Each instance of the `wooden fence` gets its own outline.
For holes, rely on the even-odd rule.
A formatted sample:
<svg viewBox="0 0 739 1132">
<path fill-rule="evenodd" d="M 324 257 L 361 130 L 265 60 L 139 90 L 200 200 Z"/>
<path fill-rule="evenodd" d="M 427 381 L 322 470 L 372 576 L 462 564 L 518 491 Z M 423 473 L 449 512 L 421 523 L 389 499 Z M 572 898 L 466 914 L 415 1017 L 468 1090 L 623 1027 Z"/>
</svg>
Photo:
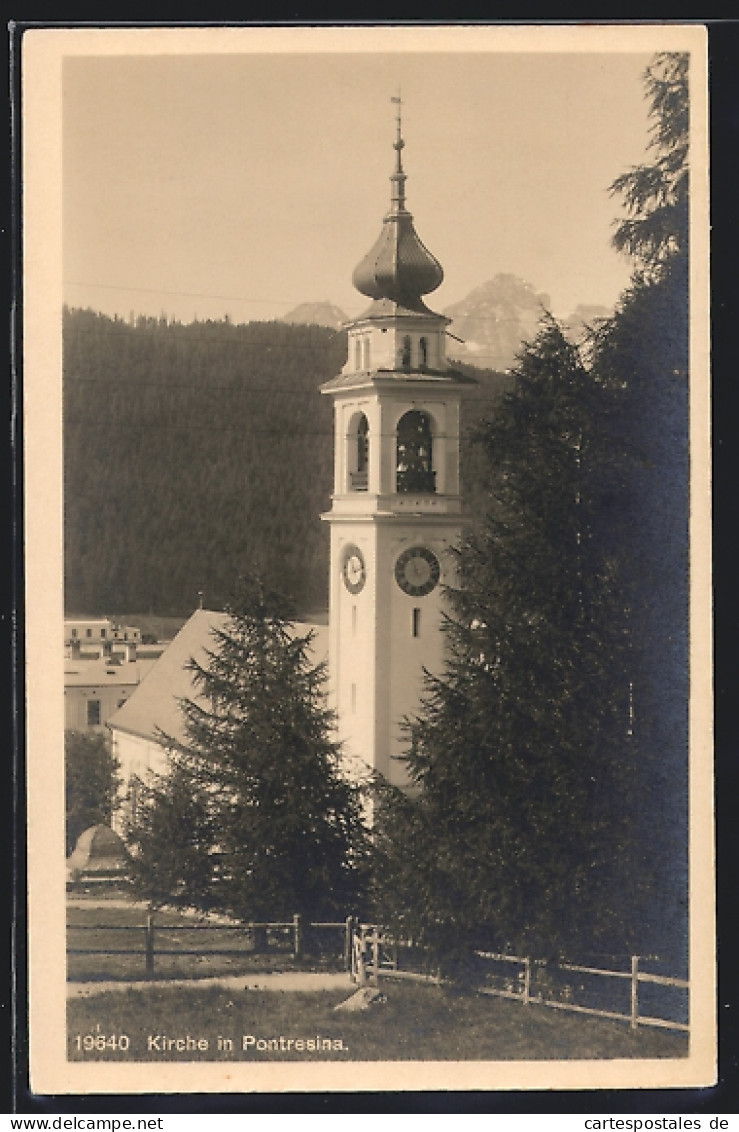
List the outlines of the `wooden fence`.
<svg viewBox="0 0 739 1132">
<path fill-rule="evenodd" d="M 640 968 L 640 956 L 632 956 L 629 971 L 619 971 L 581 965 L 561 963 L 555 967 L 523 957 L 489 952 L 476 952 L 478 958 L 495 963 L 511 964 L 519 968 L 518 974 L 507 981 L 505 987 L 483 986 L 477 988 L 480 993 L 512 999 L 526 1005 L 533 1003 L 553 1008 L 629 1022 L 633 1030 L 640 1026 L 652 1026 L 688 1032 L 690 1024 L 640 1013 L 640 987 L 646 984 L 688 992 L 690 987 L 687 980 L 651 973 Z M 402 978 L 435 983 L 443 981 L 439 973 L 423 973 L 399 968 L 399 954 L 418 947 L 412 941 L 396 940 L 377 925 L 359 924 L 354 930 L 352 944 L 352 978 L 361 985 L 367 982 L 378 985 L 380 978 Z M 629 980 L 629 1013 L 579 1004 L 571 1000 L 574 990 L 571 984 L 566 986 L 568 1000 L 549 998 L 545 989 L 537 991 L 536 982 L 543 983 L 551 972 L 567 972 L 567 977 L 577 974 L 609 979 Z"/>
<path fill-rule="evenodd" d="M 143 924 L 112 925 L 98 924 L 70 925 L 69 932 L 138 933 L 140 942 L 131 946 L 104 946 L 98 941 L 94 946 L 68 946 L 67 955 L 141 955 L 148 978 L 156 973 L 156 957 L 214 956 L 246 957 L 258 950 L 258 936 L 278 936 L 294 958 L 300 959 L 305 952 L 306 934 L 330 930 L 341 933 L 343 967 L 359 985 L 378 984 L 381 978 L 403 979 L 435 984 L 443 982 L 439 971 L 431 969 L 428 950 L 410 940 L 396 939 L 378 925 L 359 923 L 353 916 L 338 922 L 305 922 L 297 913 L 291 921 L 238 924 L 158 924 L 150 913 Z M 688 1032 L 688 1023 L 642 1013 L 640 1007 L 640 989 L 647 985 L 689 992 L 689 981 L 650 972 L 640 968 L 640 956 L 632 956 L 629 971 L 622 971 L 565 963 L 551 966 L 526 957 L 488 952 L 477 952 L 478 958 L 492 965 L 500 964 L 518 970 L 502 980 L 497 975 L 499 985 L 483 985 L 477 988 L 480 993 L 519 1001 L 524 1005 L 535 1003 L 548 1007 L 629 1022 L 633 1029 L 643 1025 Z M 610 1010 L 574 1001 L 575 993 L 571 976 L 628 981 L 629 1011 Z M 204 932 L 210 933 L 206 946 L 173 946 L 173 940 Z M 211 946 L 210 940 L 221 933 L 235 934 L 239 943 L 229 946 Z M 551 979 L 565 975 L 563 998 L 551 997 Z M 412 969 L 424 966 L 426 970 Z"/>
<path fill-rule="evenodd" d="M 100 944 L 89 946 L 67 946 L 67 955 L 142 955 L 146 976 L 154 976 L 156 956 L 184 957 L 188 956 L 207 957 L 216 956 L 243 957 L 254 954 L 260 934 L 277 933 L 289 941 L 289 950 L 293 958 L 300 959 L 304 955 L 306 930 L 318 932 L 328 929 L 343 932 L 343 963 L 345 971 L 351 968 L 351 944 L 354 921 L 352 917 L 340 922 L 318 922 L 306 921 L 297 913 L 291 921 L 275 922 L 251 922 L 243 924 L 217 924 L 213 923 L 181 924 L 156 923 L 155 915 L 148 914 L 143 924 L 91 924 L 69 925 L 68 933 L 86 932 L 105 933 L 138 933 L 140 943 L 133 942 L 131 946 L 104 946 Z M 238 938 L 238 944 L 229 946 L 171 946 L 172 937 L 208 932 L 209 938 L 220 933 L 227 933 Z"/>
</svg>

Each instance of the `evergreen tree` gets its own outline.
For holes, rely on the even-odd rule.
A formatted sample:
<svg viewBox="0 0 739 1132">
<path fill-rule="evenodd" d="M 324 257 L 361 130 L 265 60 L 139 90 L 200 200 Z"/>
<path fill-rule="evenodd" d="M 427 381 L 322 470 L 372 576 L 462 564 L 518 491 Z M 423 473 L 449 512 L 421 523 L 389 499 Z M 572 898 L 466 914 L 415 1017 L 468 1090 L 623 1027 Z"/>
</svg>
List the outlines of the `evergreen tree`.
<svg viewBox="0 0 739 1132">
<path fill-rule="evenodd" d="M 629 216 L 618 225 L 613 244 L 635 256 L 637 271 L 613 318 L 588 341 L 589 371 L 586 375 L 552 324 L 521 359 L 515 392 L 480 437 L 488 461 L 489 501 L 488 519 L 461 550 L 463 589 L 453 596 L 447 672 L 431 682 L 423 713 L 409 731 L 409 767 L 420 792 L 406 799 L 385 790 L 377 836 L 379 894 L 384 911 L 447 951 L 492 941 L 543 954 L 586 946 L 611 952 L 627 946 L 681 956 L 687 939 L 688 473 L 688 58 L 679 54 L 656 56 L 644 76 L 653 124 L 654 161 L 617 178 L 611 190 L 623 194 Z"/>
<path fill-rule="evenodd" d="M 689 210 L 689 99 L 688 95 L 689 55 L 665 52 L 656 54 L 644 73 L 645 92 L 649 101 L 649 114 L 652 119 L 650 149 L 653 153 L 653 160 L 636 167 L 618 177 L 611 186 L 611 193 L 621 195 L 629 215 L 617 223 L 613 242 L 615 247 L 632 255 L 647 274 L 658 277 L 664 264 L 676 255 L 687 255 Z"/>
<path fill-rule="evenodd" d="M 649 820 L 648 838 L 654 866 L 660 878 L 659 897 L 653 904 L 653 931 L 673 953 L 685 946 L 687 922 L 689 627 L 689 264 L 688 247 L 689 141 L 688 55 L 662 54 L 655 57 L 644 75 L 651 119 L 654 161 L 620 177 L 611 188 L 623 195 L 630 217 L 618 225 L 613 244 L 635 256 L 635 274 L 615 313 L 593 339 L 593 372 L 602 380 L 621 388 L 620 411 L 611 421 L 610 446 L 625 452 L 622 483 L 599 534 L 626 547 L 624 582 L 632 597 L 633 730 L 649 772 L 642 777 Z"/>
<path fill-rule="evenodd" d="M 110 749 L 110 745 L 106 735 L 101 732 L 83 732 L 68 730 L 65 734 L 66 845 L 68 854 L 72 852 L 81 833 L 93 825 L 109 823 L 113 812 L 118 780 L 117 776 L 118 764 Z"/>
<path fill-rule="evenodd" d="M 194 762 L 184 754 L 169 754 L 169 772 L 144 783 L 137 779 L 130 784 L 126 804 L 130 816 L 126 836 L 131 854 L 129 858 L 128 875 L 139 896 L 155 908 L 170 904 L 207 911 L 217 907 L 212 887 L 212 871 L 213 817 Z"/>
<path fill-rule="evenodd" d="M 186 741 L 171 742 L 171 771 L 139 803 L 139 816 L 128 837 L 134 851 L 137 882 L 145 892 L 169 890 L 170 899 L 204 908 L 216 908 L 244 920 L 274 920 L 299 912 L 314 919 L 343 917 L 357 904 L 363 860 L 363 834 L 359 793 L 340 773 L 340 750 L 331 737 L 332 720 L 323 698 L 324 664 L 314 665 L 310 658 L 311 636 L 294 633 L 285 601 L 253 577 L 245 582 L 225 628 L 214 631 L 214 645 L 204 666 L 193 660 L 190 665 L 198 695 L 181 703 L 186 722 Z M 171 845 L 165 862 L 160 851 Z"/>
<path fill-rule="evenodd" d="M 515 390 L 505 396 L 499 414 L 478 431 L 476 439 L 488 462 L 488 515 L 460 548 L 461 587 L 449 594 L 454 613 L 447 623 L 448 659 L 444 675 L 429 679 L 421 716 L 409 724 L 408 769 L 418 792 L 406 799 L 382 790 L 377 833 L 379 902 L 384 914 L 427 939 L 447 958 L 483 945 L 549 956 L 585 948 L 611 951 L 627 945 L 645 871 L 634 823 L 639 791 L 629 725 L 629 633 L 627 601 L 618 584 L 619 557 L 592 535 L 595 524 L 619 477 L 619 467 L 603 444 L 606 422 L 620 394 L 592 379 L 558 325 L 549 319 L 514 371 Z"/>
<path fill-rule="evenodd" d="M 664 265 L 659 280 L 637 278 L 623 298 L 615 316 L 599 338 L 592 372 L 620 387 L 619 412 L 612 417 L 607 445 L 624 453 L 622 477 L 609 510 L 601 518 L 599 538 L 622 547 L 621 582 L 631 604 L 631 664 L 633 735 L 642 762 L 643 824 L 641 834 L 649 848 L 653 869 L 659 881 L 650 910 L 651 946 L 681 957 L 687 938 L 689 629 L 689 478 L 688 299 L 686 258 L 678 255 Z"/>
</svg>

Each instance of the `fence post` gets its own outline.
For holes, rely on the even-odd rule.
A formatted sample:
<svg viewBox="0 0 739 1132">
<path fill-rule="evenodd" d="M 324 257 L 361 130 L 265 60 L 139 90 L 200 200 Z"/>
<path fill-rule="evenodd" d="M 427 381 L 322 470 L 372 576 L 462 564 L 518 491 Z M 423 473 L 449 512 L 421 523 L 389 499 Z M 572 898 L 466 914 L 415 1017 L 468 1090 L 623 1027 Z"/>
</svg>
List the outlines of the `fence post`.
<svg viewBox="0 0 739 1132">
<path fill-rule="evenodd" d="M 638 1025 L 638 1016 L 639 1012 L 638 997 L 639 982 L 638 975 L 639 956 L 636 955 L 631 958 L 631 995 L 630 1024 L 632 1029 L 637 1029 Z"/>
<path fill-rule="evenodd" d="M 153 975 L 154 971 L 154 920 L 152 914 L 148 914 L 146 919 L 145 938 L 145 968 L 147 976 Z"/>
<path fill-rule="evenodd" d="M 364 960 L 364 932 L 361 925 L 357 925 L 357 929 L 353 937 L 353 974 L 358 985 L 362 987 L 366 985 L 366 968 Z"/>
<path fill-rule="evenodd" d="M 349 915 L 346 919 L 345 926 L 344 953 L 344 971 L 351 971 L 352 948 L 353 928 L 353 916 Z"/>
<path fill-rule="evenodd" d="M 301 924 L 301 917 L 299 913 L 295 913 L 293 919 L 294 943 L 294 958 L 297 959 L 301 958 L 303 946 Z"/>
<path fill-rule="evenodd" d="M 524 1004 L 528 1005 L 530 1001 L 531 981 L 531 964 L 530 957 L 524 957 L 524 976 L 523 999 Z"/>
<path fill-rule="evenodd" d="M 379 986 L 379 930 L 377 925 L 374 925 L 372 937 L 372 955 L 373 975 L 372 982 L 374 986 Z"/>
</svg>

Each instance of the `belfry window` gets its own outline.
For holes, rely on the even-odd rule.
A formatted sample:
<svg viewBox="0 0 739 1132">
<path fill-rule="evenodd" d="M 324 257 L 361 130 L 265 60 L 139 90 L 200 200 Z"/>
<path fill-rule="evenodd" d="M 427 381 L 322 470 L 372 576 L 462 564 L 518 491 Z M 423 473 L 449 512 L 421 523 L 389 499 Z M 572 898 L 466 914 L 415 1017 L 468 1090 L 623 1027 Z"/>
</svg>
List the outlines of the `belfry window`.
<svg viewBox="0 0 739 1132">
<path fill-rule="evenodd" d="M 368 436 L 369 428 L 366 416 L 362 413 L 357 426 L 357 471 L 366 474 L 368 470 Z"/>
<path fill-rule="evenodd" d="M 409 369 L 411 365 L 411 338 L 409 335 L 405 335 L 402 342 L 401 359 L 401 366 L 406 369 Z"/>
<path fill-rule="evenodd" d="M 406 413 L 400 420 L 397 428 L 396 469 L 396 488 L 398 492 L 423 492 L 430 493 L 435 491 L 435 473 L 432 467 L 432 437 L 431 422 L 428 414 L 415 410 Z"/>
<path fill-rule="evenodd" d="M 355 365 L 354 367 L 356 371 L 360 371 L 362 363 L 362 344 L 360 339 L 355 339 Z"/>
<path fill-rule="evenodd" d="M 350 456 L 351 461 L 350 474 L 350 481 L 351 489 L 357 491 L 366 491 L 368 487 L 369 455 L 369 424 L 366 416 L 362 412 L 358 417 L 350 442 L 351 447 Z"/>
<path fill-rule="evenodd" d="M 363 363 L 363 367 L 366 371 L 370 369 L 370 340 L 368 336 L 363 342 L 364 359 Z"/>
<path fill-rule="evenodd" d="M 426 369 L 428 365 L 428 346 L 426 337 L 421 337 L 419 341 L 419 367 L 422 369 Z"/>
</svg>

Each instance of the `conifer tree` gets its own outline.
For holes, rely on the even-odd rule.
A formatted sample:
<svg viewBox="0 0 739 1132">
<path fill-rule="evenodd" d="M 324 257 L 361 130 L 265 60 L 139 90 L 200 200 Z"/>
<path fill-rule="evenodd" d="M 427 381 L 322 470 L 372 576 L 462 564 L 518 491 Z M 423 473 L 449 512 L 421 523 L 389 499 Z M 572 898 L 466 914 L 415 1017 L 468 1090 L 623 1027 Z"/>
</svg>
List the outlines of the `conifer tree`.
<svg viewBox="0 0 739 1132">
<path fill-rule="evenodd" d="M 139 886 L 162 889 L 163 873 L 173 899 L 204 908 L 217 908 L 243 920 L 280 920 L 299 912 L 317 920 L 344 916 L 357 905 L 363 857 L 363 832 L 359 793 L 340 773 L 340 750 L 331 735 L 331 717 L 323 698 L 324 665 L 311 662 L 311 636 L 295 633 L 285 601 L 253 577 L 245 581 L 225 627 L 214 631 L 214 642 L 206 663 L 190 662 L 197 695 L 181 703 L 186 722 L 186 739 L 181 744 L 170 741 L 171 772 L 151 791 L 130 834 Z M 169 843 L 177 847 L 162 870 L 160 848 Z"/>
<path fill-rule="evenodd" d="M 80 834 L 92 825 L 109 823 L 114 809 L 118 780 L 118 764 L 110 748 L 110 744 L 104 733 L 66 730 L 65 738 L 66 853 L 72 852 Z"/>
<path fill-rule="evenodd" d="M 594 356 L 593 374 L 621 388 L 618 410 L 610 420 L 606 445 L 623 453 L 621 479 L 611 505 L 600 518 L 598 539 L 621 548 L 621 585 L 630 602 L 632 715 L 633 742 L 640 752 L 642 804 L 641 836 L 649 847 L 652 870 L 658 880 L 649 907 L 643 911 L 649 924 L 649 947 L 683 960 L 687 937 L 689 629 L 689 558 L 688 297 L 686 256 L 681 254 L 663 264 L 659 278 L 637 277 L 623 297 L 614 318 L 601 330 Z"/>
<path fill-rule="evenodd" d="M 653 159 L 629 170 L 615 179 L 609 190 L 621 197 L 629 215 L 617 223 L 613 241 L 615 247 L 635 257 L 642 271 L 651 277 L 658 278 L 664 265 L 675 256 L 687 256 L 689 221 L 689 54 L 662 51 L 654 56 L 644 73 L 644 85 L 652 121 L 649 148 Z"/>
<path fill-rule="evenodd" d="M 143 783 L 139 779 L 129 784 L 127 803 L 129 817 L 126 838 L 129 849 L 128 875 L 138 895 L 153 908 L 173 905 L 209 911 L 219 907 L 213 887 L 213 861 L 214 822 L 207 795 L 200 780 L 197 763 L 182 752 L 169 751 L 169 771 Z"/>
<path fill-rule="evenodd" d="M 689 627 L 689 261 L 688 242 L 689 154 L 688 55 L 664 52 L 653 59 L 643 76 L 652 124 L 651 161 L 617 179 L 611 190 L 622 195 L 629 217 L 618 224 L 613 244 L 634 256 L 635 273 L 611 320 L 602 326 L 593 341 L 593 371 L 598 379 L 621 388 L 620 409 L 611 422 L 609 446 L 624 451 L 623 476 L 614 505 L 605 517 L 599 534 L 626 547 L 624 583 L 632 599 L 633 728 L 649 773 L 642 775 L 651 858 L 659 883 L 651 909 L 654 933 L 673 954 L 684 952 L 687 922 Z"/>
<path fill-rule="evenodd" d="M 487 517 L 460 547 L 461 587 L 449 593 L 453 613 L 447 623 L 448 659 L 443 676 L 429 679 L 421 714 L 409 723 L 407 765 L 417 793 L 405 799 L 386 789 L 379 806 L 376 840 L 380 907 L 385 915 L 426 939 L 448 958 L 478 947 L 510 948 L 544 956 L 592 949 L 611 951 L 627 944 L 645 868 L 634 822 L 639 795 L 630 730 L 629 629 L 627 599 L 618 584 L 619 558 L 593 536 L 593 526 L 620 475 L 617 464 L 603 444 L 604 424 L 619 393 L 593 381 L 557 324 L 549 319 L 514 371 L 515 389 L 505 397 L 499 414 L 480 428 L 476 437 L 487 458 L 489 492 Z"/>
<path fill-rule="evenodd" d="M 688 57 L 656 55 L 644 76 L 652 123 L 652 161 L 617 178 L 611 190 L 623 195 L 629 216 L 617 226 L 613 245 L 635 257 L 635 274 L 614 315 L 588 342 L 589 373 L 580 366 L 553 324 L 527 349 L 515 374 L 517 388 L 479 437 L 488 458 L 489 502 L 487 521 L 461 549 L 462 589 L 452 595 L 448 666 L 442 680 L 431 680 L 421 717 L 409 727 L 409 768 L 420 792 L 406 799 L 385 790 L 377 833 L 378 889 L 385 914 L 436 943 L 442 953 L 491 941 L 544 954 L 586 946 L 609 952 L 633 946 L 682 958 L 686 941 L 687 861 L 688 547 Z"/>
</svg>

